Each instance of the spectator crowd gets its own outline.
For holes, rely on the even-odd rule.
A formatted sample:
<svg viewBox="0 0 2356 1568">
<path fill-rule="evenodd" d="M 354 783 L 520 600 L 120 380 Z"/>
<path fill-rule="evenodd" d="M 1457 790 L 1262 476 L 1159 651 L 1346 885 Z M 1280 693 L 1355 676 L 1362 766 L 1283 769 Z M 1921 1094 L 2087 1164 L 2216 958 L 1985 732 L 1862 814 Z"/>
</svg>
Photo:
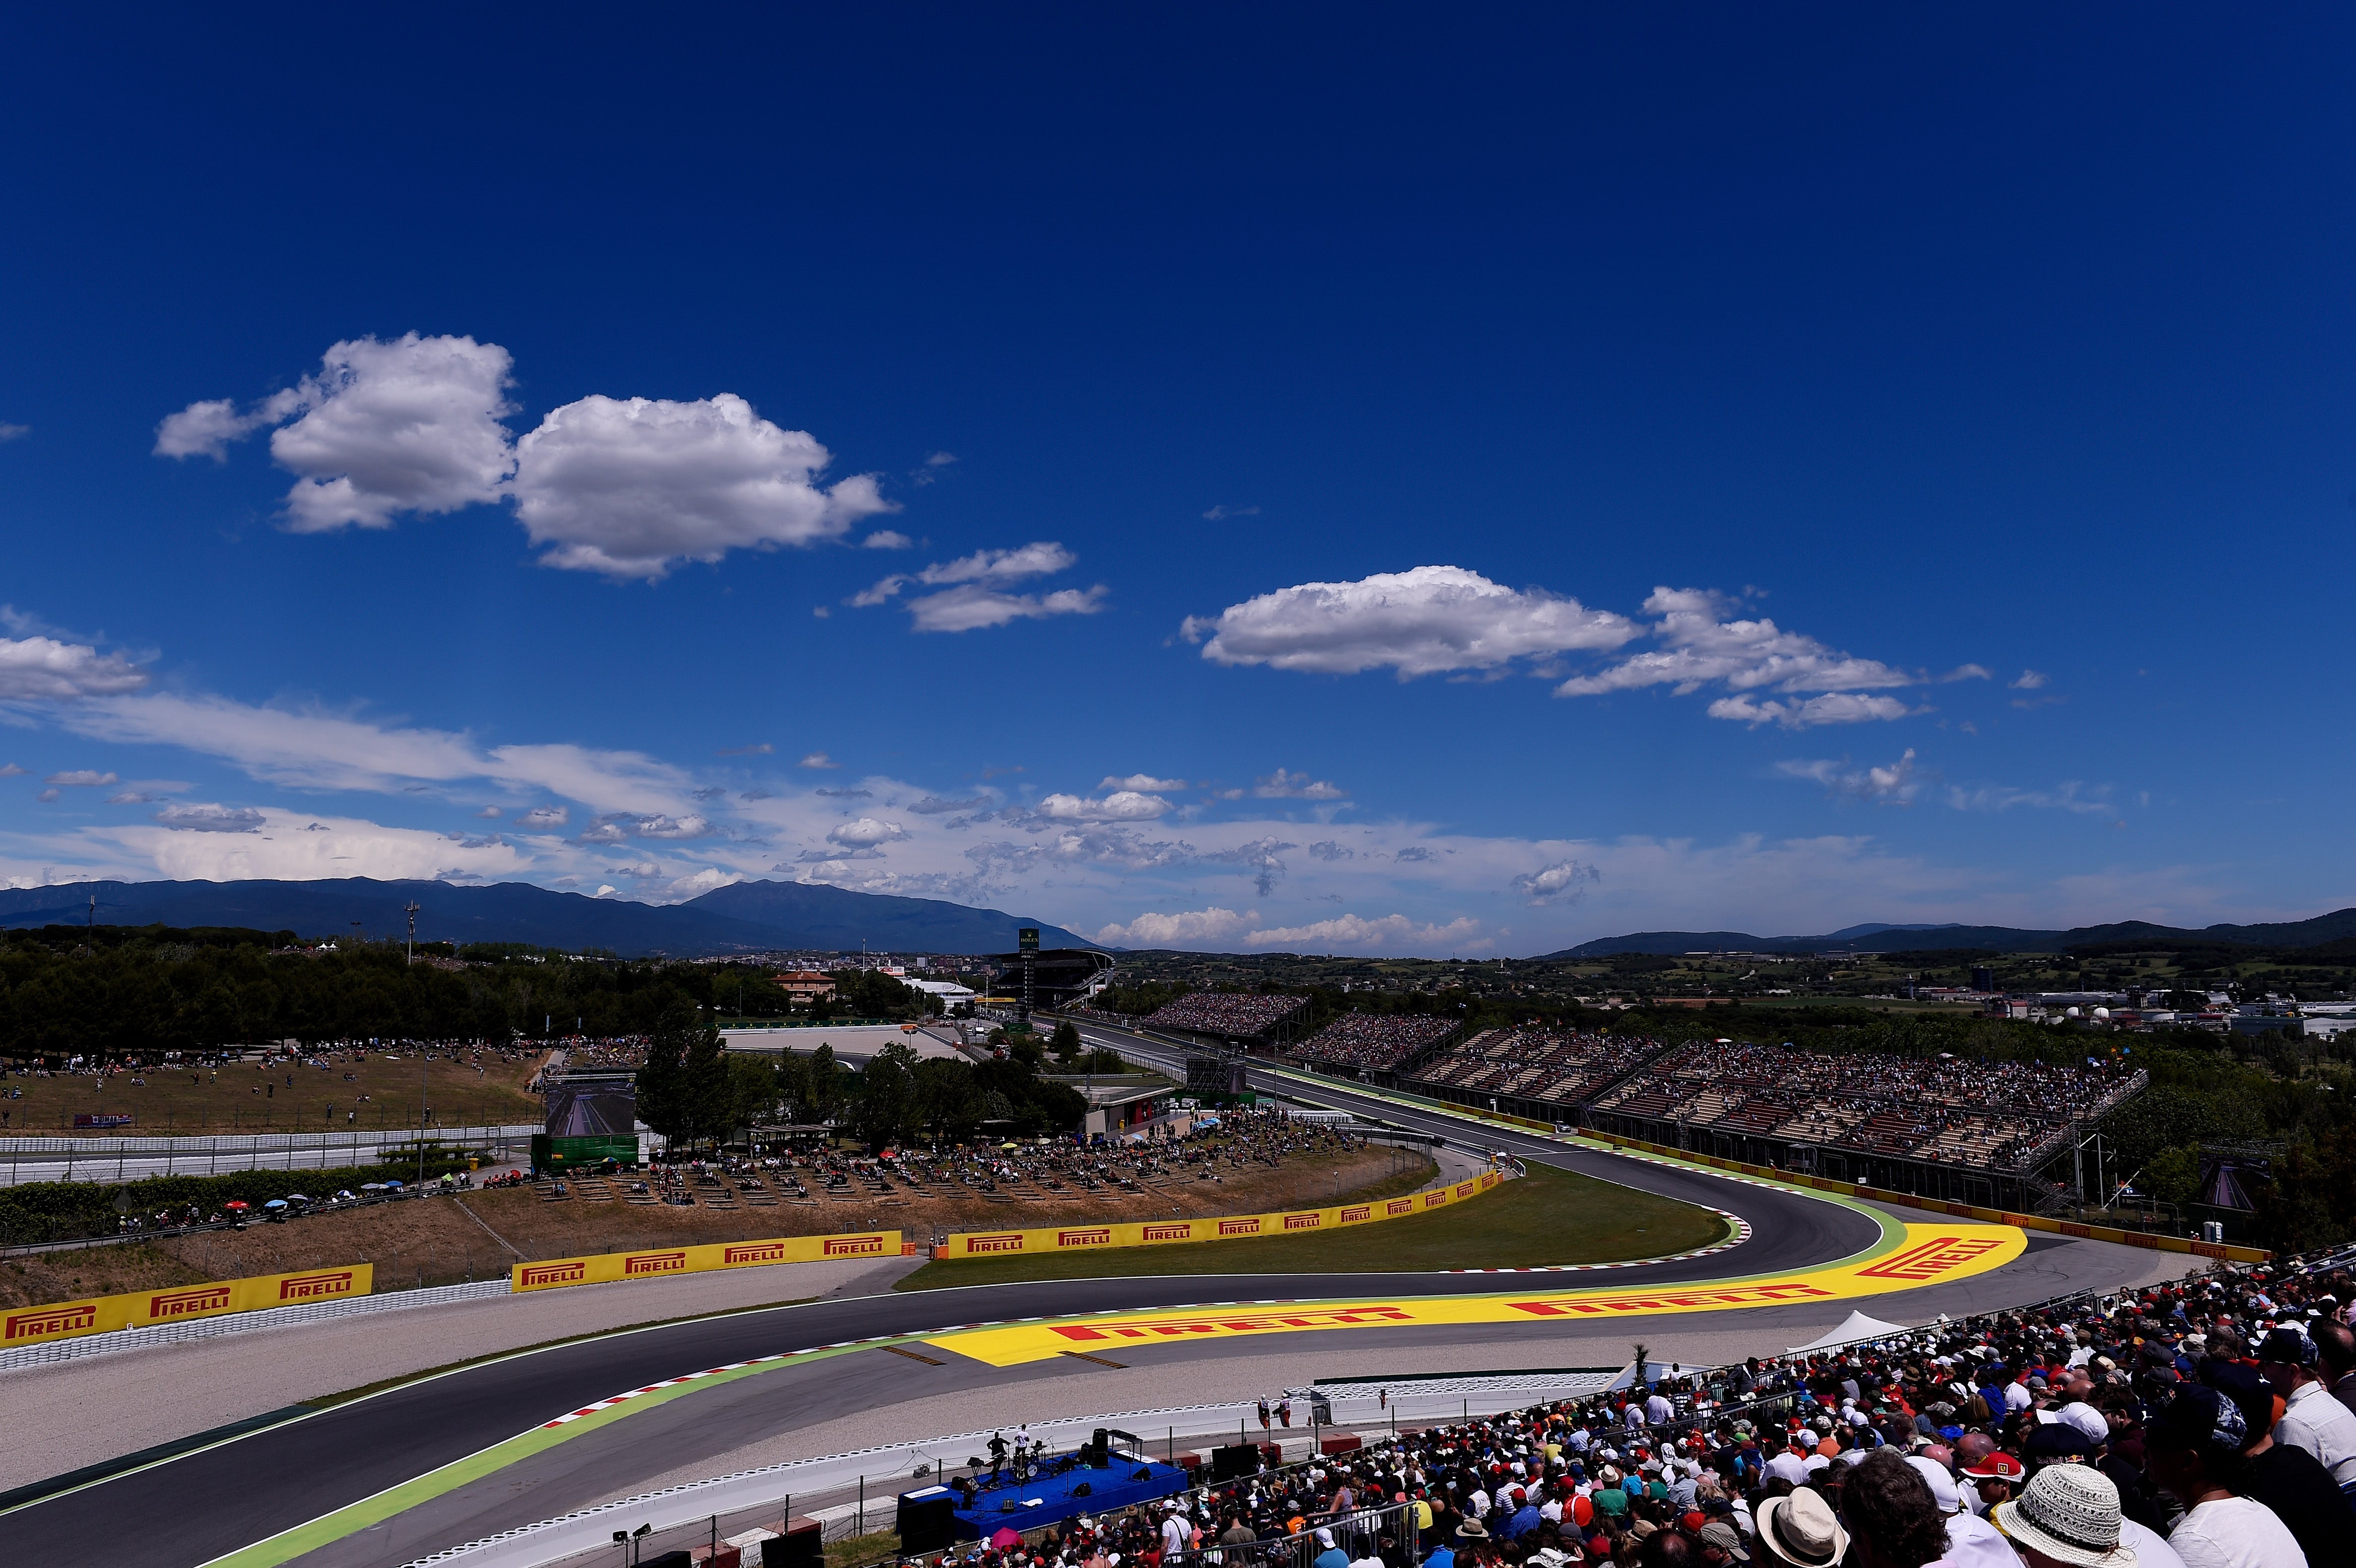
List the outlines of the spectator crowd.
<svg viewBox="0 0 2356 1568">
<path fill-rule="evenodd" d="M 1162 1502 L 949 1552 L 953 1568 L 2356 1568 L 2356 1349 L 2347 1321 L 2352 1283 L 2340 1259 L 2303 1268 L 2222 1272 L 2107 1300 L 2086 1299 L 1948 1323 L 1882 1341 L 1680 1374 L 1612 1393 L 1399 1434 L 1379 1445 L 1188 1491 Z"/>
<path fill-rule="evenodd" d="M 1298 996 L 1199 991 L 1187 993 L 1163 1005 L 1143 1020 L 1153 1028 L 1182 1031 L 1204 1032 L 1240 1038 L 1258 1035 L 1290 1020 L 1307 1007 L 1307 998 Z"/>
<path fill-rule="evenodd" d="M 1834 1054 L 1745 1042 L 1692 1043 L 1661 1055 L 1594 1103 L 1599 1112 L 2003 1171 L 2025 1171 L 2041 1161 L 2072 1120 L 2093 1121 L 2121 1103 L 2144 1083 L 2140 1074 L 2109 1067 L 1876 1054 Z"/>
<path fill-rule="evenodd" d="M 1458 1029 L 1458 1020 L 1436 1017 L 1353 1012 L 1341 1017 L 1293 1049 L 1292 1055 L 1310 1061 L 1389 1071 Z"/>
</svg>

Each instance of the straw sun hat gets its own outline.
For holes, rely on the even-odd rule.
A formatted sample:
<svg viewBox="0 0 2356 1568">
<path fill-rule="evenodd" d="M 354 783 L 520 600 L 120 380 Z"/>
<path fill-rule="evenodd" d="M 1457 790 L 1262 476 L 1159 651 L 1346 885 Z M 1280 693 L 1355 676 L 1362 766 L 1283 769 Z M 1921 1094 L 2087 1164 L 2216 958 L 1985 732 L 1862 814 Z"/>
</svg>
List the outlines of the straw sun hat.
<svg viewBox="0 0 2356 1568">
<path fill-rule="evenodd" d="M 2074 1568 L 2136 1568 L 2135 1549 L 2120 1544 L 2120 1496 L 2110 1477 L 2084 1464 L 2056 1464 L 2036 1473 L 2019 1499 L 1998 1504 L 1992 1511 L 2002 1533 L 2019 1545 Z"/>
</svg>

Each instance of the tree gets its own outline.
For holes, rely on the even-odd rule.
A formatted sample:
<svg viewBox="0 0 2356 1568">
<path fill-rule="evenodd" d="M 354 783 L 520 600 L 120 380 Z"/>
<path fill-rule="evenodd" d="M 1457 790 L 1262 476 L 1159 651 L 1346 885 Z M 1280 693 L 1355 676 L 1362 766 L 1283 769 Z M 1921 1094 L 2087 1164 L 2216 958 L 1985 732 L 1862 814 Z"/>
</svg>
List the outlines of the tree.
<svg viewBox="0 0 2356 1568">
<path fill-rule="evenodd" d="M 799 1120 L 813 1124 L 824 1123 L 833 1116 L 844 1099 L 843 1071 L 830 1045 L 823 1042 L 807 1061 L 799 1091 Z"/>
<path fill-rule="evenodd" d="M 1076 1027 L 1068 1019 L 1058 1022 L 1051 1037 L 1050 1048 L 1058 1061 L 1068 1066 L 1077 1056 L 1082 1047 L 1082 1041 Z"/>
<path fill-rule="evenodd" d="M 646 1063 L 637 1075 L 638 1118 L 667 1139 L 681 1135 L 683 1062 L 692 1015 L 666 1012 L 649 1039 Z"/>
<path fill-rule="evenodd" d="M 854 1126 L 872 1149 L 879 1150 L 898 1142 L 923 1125 L 916 1071 L 920 1060 L 905 1041 L 894 1040 L 870 1061 L 862 1075 L 861 1092 L 853 1112 Z"/>
<path fill-rule="evenodd" d="M 779 1097 L 777 1067 L 766 1057 L 740 1053 L 726 1056 L 728 1114 L 725 1124 L 729 1129 L 751 1125 L 770 1118 Z"/>
<path fill-rule="evenodd" d="M 976 1083 L 970 1064 L 961 1061 L 937 1058 L 920 1060 L 914 1070 L 922 1124 L 937 1136 L 961 1141 L 973 1136 L 987 1115 L 985 1099 Z"/>
<path fill-rule="evenodd" d="M 724 1041 L 716 1025 L 690 1014 L 688 1027 L 688 1044 L 680 1073 L 680 1117 L 684 1134 L 691 1143 L 702 1137 L 724 1138 L 730 1129 L 734 1107 L 730 1093 L 729 1068 L 724 1053 Z M 683 1012 L 687 1004 L 678 1004 Z"/>
</svg>

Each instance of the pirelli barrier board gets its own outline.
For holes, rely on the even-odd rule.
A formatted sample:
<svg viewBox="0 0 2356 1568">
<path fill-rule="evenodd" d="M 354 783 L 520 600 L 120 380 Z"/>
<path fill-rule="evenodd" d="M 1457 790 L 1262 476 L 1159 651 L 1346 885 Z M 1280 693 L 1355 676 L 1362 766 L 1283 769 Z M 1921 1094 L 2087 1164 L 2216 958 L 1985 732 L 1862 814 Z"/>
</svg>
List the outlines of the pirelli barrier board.
<svg viewBox="0 0 2356 1568">
<path fill-rule="evenodd" d="M 902 1253 L 902 1232 L 894 1231 L 797 1237 L 694 1245 L 531 1262 L 512 1266 L 511 1289 L 519 1292 L 790 1263 L 895 1256 Z"/>
<path fill-rule="evenodd" d="M 2026 1235 L 2017 1227 L 1910 1223 L 1899 1249 L 1852 1263 L 1729 1282 L 1615 1287 L 1533 1279 L 1518 1291 L 1455 1296 L 1358 1296 L 1328 1301 L 1211 1306 L 1015 1322 L 927 1336 L 925 1343 L 997 1367 L 1047 1360 L 1069 1352 L 1116 1351 L 1123 1346 L 1248 1339 L 1291 1333 L 1440 1325 L 1515 1324 L 1536 1330 L 1574 1323 L 1783 1307 L 1815 1307 L 1830 1317 L 1837 1303 L 1967 1279 L 2011 1263 L 2025 1251 Z"/>
<path fill-rule="evenodd" d="M 12 1347 L 102 1332 L 369 1295 L 372 1289 L 373 1264 L 360 1264 L 102 1296 L 11 1310 L 0 1316 L 0 1346 Z"/>
<path fill-rule="evenodd" d="M 937 1255 L 951 1260 L 990 1256 L 1242 1239 L 1331 1231 L 1429 1211 L 1487 1192 L 1505 1179 L 1501 1172 L 1490 1171 L 1451 1186 L 1398 1198 L 1330 1207 L 1253 1214 L 954 1233 L 948 1238 Z"/>
</svg>

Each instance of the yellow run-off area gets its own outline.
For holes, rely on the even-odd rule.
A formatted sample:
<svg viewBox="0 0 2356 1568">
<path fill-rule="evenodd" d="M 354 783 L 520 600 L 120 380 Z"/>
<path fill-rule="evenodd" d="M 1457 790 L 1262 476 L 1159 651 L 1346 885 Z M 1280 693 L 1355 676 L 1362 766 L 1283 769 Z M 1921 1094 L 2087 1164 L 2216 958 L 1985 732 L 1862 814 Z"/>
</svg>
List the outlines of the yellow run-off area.
<svg viewBox="0 0 2356 1568">
<path fill-rule="evenodd" d="M 978 1328 L 930 1337 L 926 1343 L 999 1367 L 1127 1346 L 1376 1328 L 1522 1323 L 1538 1330 L 1568 1322 L 1828 1303 L 1881 1295 L 1971 1277 L 2010 1264 L 2025 1251 L 2026 1233 L 2012 1226 L 1907 1223 L 1902 1245 L 1878 1255 L 1815 1270 L 1723 1283 L 1590 1289 L 1535 1288 L 1507 1293 L 1448 1296 L 1356 1297 L 1333 1301 L 1167 1309 Z"/>
<path fill-rule="evenodd" d="M 241 1312 L 365 1296 L 372 1290 L 372 1264 L 359 1264 L 184 1285 L 16 1309 L 0 1316 L 0 1348 Z"/>
</svg>

